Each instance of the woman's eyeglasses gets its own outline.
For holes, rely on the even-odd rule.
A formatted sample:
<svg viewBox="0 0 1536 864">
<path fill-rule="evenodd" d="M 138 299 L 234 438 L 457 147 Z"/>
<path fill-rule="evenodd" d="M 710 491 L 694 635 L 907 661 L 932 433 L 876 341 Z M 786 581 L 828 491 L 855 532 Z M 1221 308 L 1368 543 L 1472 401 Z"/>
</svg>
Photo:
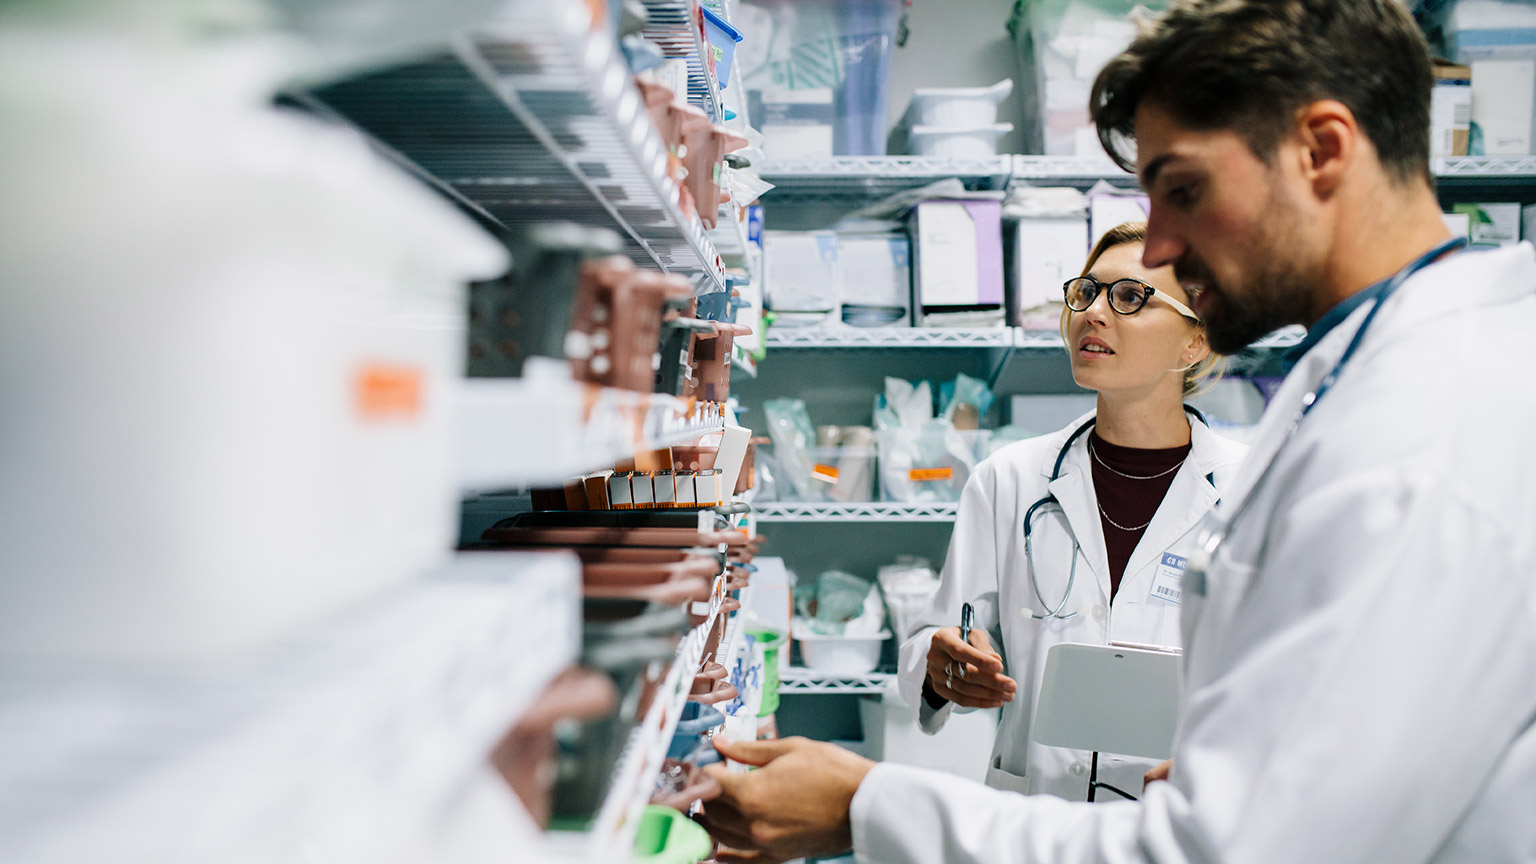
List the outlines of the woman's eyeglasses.
<svg viewBox="0 0 1536 864">
<path fill-rule="evenodd" d="M 1128 316 L 1139 312 L 1156 292 L 1152 286 L 1135 279 L 1125 278 L 1106 285 L 1089 275 L 1068 280 L 1063 284 L 1064 299 L 1068 308 L 1076 312 L 1088 311 L 1101 292 L 1107 291 L 1110 308 L 1117 314 Z M 1200 319 L 1188 306 L 1166 295 L 1161 295 L 1160 299 L 1168 304 L 1182 315 L 1198 323 Z"/>
</svg>

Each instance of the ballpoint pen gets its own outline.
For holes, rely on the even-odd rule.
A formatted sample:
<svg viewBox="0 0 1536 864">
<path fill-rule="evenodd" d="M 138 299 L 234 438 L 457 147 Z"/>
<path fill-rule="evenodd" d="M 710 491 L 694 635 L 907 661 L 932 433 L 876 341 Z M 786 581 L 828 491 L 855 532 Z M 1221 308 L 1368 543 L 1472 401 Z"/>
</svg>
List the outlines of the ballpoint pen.
<svg viewBox="0 0 1536 864">
<path fill-rule="evenodd" d="M 974 611 L 973 607 L 968 601 L 962 605 L 961 615 L 960 634 L 961 641 L 968 644 L 969 638 L 973 623 Z M 965 665 L 961 663 L 958 670 L 960 677 L 964 677 L 965 673 Z"/>
</svg>

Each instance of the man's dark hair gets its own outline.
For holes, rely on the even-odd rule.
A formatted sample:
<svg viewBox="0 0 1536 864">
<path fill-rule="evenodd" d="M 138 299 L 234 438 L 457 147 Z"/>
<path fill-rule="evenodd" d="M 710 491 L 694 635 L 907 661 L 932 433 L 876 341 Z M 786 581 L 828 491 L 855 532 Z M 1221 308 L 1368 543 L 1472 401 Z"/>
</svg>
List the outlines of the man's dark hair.
<svg viewBox="0 0 1536 864">
<path fill-rule="evenodd" d="M 1269 162 L 1281 140 L 1293 130 L 1297 111 L 1316 100 L 1335 99 L 1349 108 L 1377 151 L 1387 173 L 1401 183 L 1419 177 L 1433 183 L 1428 164 L 1432 71 L 1425 39 L 1399 0 L 1179 0 L 1098 74 L 1090 99 L 1090 110 L 1104 148 L 1120 166 L 1134 172 L 1134 157 L 1121 150 L 1133 139 L 1136 107 L 1145 101 L 1167 110 L 1178 123 L 1198 130 L 1235 130 L 1257 157 Z"/>
</svg>

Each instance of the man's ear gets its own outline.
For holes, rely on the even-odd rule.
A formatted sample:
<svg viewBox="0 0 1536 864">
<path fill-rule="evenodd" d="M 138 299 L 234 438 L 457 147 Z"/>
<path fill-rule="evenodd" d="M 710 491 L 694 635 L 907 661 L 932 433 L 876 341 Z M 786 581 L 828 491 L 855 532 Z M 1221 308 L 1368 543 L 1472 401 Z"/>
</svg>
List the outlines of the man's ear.
<svg viewBox="0 0 1536 864">
<path fill-rule="evenodd" d="M 1320 100 L 1304 107 L 1298 112 L 1297 131 L 1302 173 L 1312 185 L 1314 193 L 1320 198 L 1329 198 L 1338 187 L 1364 142 L 1357 120 L 1348 107 L 1335 100 Z"/>
</svg>

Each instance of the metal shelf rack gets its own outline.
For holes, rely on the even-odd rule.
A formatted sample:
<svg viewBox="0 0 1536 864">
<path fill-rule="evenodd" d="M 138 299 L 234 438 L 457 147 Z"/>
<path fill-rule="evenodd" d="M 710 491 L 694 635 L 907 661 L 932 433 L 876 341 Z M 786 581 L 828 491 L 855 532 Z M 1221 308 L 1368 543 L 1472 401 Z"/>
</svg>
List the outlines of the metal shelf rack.
<svg viewBox="0 0 1536 864">
<path fill-rule="evenodd" d="M 770 330 L 766 338 L 766 345 L 772 349 L 908 349 L 931 348 L 1002 348 L 1040 352 L 1062 352 L 1064 347 L 1058 332 L 1017 328 L 994 328 L 977 330 L 926 328 L 845 328 L 783 328 Z M 1305 333 L 1298 328 L 1286 328 L 1263 338 L 1252 345 L 1252 350 L 1282 349 L 1297 344 Z"/>
<path fill-rule="evenodd" d="M 629 860 L 641 814 L 649 799 L 654 779 L 658 776 L 681 713 L 688 699 L 693 677 L 701 662 L 705 640 L 720 614 L 726 579 L 723 573 L 716 579 L 708 619 L 685 637 L 645 719 L 632 732 L 619 759 L 607 798 L 589 829 L 578 832 L 547 832 L 547 844 L 555 860 L 592 862 Z M 727 658 L 741 629 L 739 616 L 728 624 L 718 654 Z"/>
<path fill-rule="evenodd" d="M 970 159 L 905 156 L 859 156 L 824 159 L 769 162 L 761 167 L 761 177 L 776 186 L 763 196 L 768 204 L 792 201 L 819 201 L 853 199 L 876 199 L 945 179 L 960 179 L 970 190 L 1004 190 L 1011 172 L 1010 156 L 1000 156 Z"/>
<path fill-rule="evenodd" d="M 843 327 L 831 328 L 771 328 L 766 335 L 766 346 L 771 349 L 875 349 L 882 348 L 901 349 L 924 348 L 1008 348 L 1013 346 L 1015 339 L 1013 328 L 957 329 L 897 327 L 885 328 L 865 328 Z"/>
<path fill-rule="evenodd" d="M 1015 155 L 1011 157 L 1010 186 L 1021 183 L 1053 186 L 1070 185 L 1086 187 L 1102 180 L 1121 186 L 1137 186 L 1137 177 L 1122 170 L 1105 156 L 1077 157 Z"/>
<path fill-rule="evenodd" d="M 659 47 L 666 58 L 684 60 L 688 68 L 688 102 L 705 112 L 712 122 L 720 122 L 722 118 L 720 88 L 705 59 L 709 49 L 700 25 L 701 21 L 698 0 L 642 0 L 650 19 L 641 36 Z"/>
<path fill-rule="evenodd" d="M 1015 328 L 1015 339 L 1013 346 L 1015 350 L 1037 352 L 1065 352 L 1065 347 L 1058 332 L 1039 330 L 1027 330 Z M 1262 351 L 1284 350 L 1300 343 L 1306 334 L 1304 328 L 1296 327 L 1287 327 L 1276 331 L 1254 342 L 1247 350 L 1251 352 Z"/>
<path fill-rule="evenodd" d="M 614 228 L 626 239 L 627 253 L 639 263 L 688 275 L 718 291 L 724 287 L 722 262 L 696 216 L 681 211 L 678 186 L 666 175 L 667 154 L 606 28 L 593 29 L 587 5 L 515 0 L 493 26 L 471 38 L 459 38 L 450 48 L 412 61 L 313 88 L 298 99 L 358 126 L 398 159 L 485 220 L 499 226 L 561 219 Z"/>
<path fill-rule="evenodd" d="M 789 666 L 780 671 L 779 693 L 814 694 L 847 694 L 879 696 L 895 686 L 895 673 L 878 671 L 859 674 L 839 674 L 801 667 Z"/>
<path fill-rule="evenodd" d="M 763 197 L 770 203 L 874 199 L 944 179 L 957 178 L 972 190 L 1004 190 L 1015 184 L 1089 186 L 1102 180 L 1123 187 L 1137 187 L 1137 178 L 1118 167 L 1105 156 L 1071 157 L 1014 154 L 965 160 L 904 156 L 850 157 L 770 162 L 762 166 L 762 176 L 777 186 Z M 1510 157 L 1438 157 L 1431 160 L 1431 167 L 1442 186 L 1455 187 L 1489 185 L 1536 186 L 1536 156 Z"/>
<path fill-rule="evenodd" d="M 905 502 L 834 503 L 828 502 L 767 502 L 754 505 L 759 521 L 765 523 L 812 522 L 954 522 L 958 509 L 958 502 L 909 503 Z"/>
</svg>

